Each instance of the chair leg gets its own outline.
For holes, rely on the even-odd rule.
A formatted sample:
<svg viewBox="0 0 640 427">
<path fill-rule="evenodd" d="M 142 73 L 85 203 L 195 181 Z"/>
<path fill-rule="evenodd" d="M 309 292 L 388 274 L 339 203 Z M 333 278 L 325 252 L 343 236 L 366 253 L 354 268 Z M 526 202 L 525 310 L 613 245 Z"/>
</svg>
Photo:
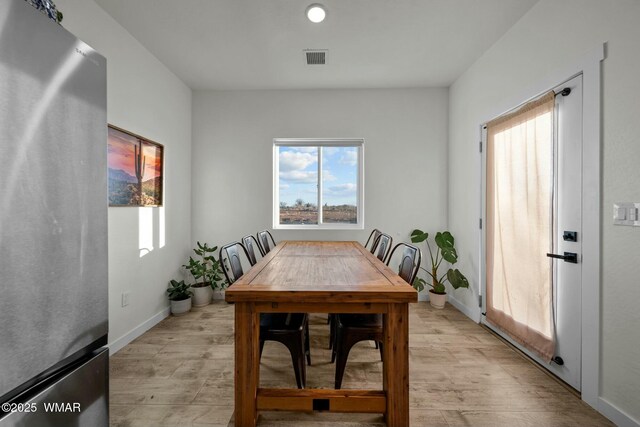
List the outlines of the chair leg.
<svg viewBox="0 0 640 427">
<path fill-rule="evenodd" d="M 262 355 L 265 342 L 263 339 L 260 339 L 259 348 L 259 357 L 261 358 Z"/>
<path fill-rule="evenodd" d="M 379 347 L 381 361 L 384 361 L 384 355 L 383 346 L 382 342 L 380 342 L 378 347 Z M 377 344 L 378 344 L 377 340 L 376 343 Z"/>
<path fill-rule="evenodd" d="M 329 327 L 330 329 L 329 346 L 330 351 L 333 347 L 335 335 L 335 319 L 333 314 L 329 314 Z"/>
<path fill-rule="evenodd" d="M 306 378 L 306 369 L 303 336 L 297 337 L 280 341 L 289 349 L 297 385 L 299 389 L 305 388 Z"/>
<path fill-rule="evenodd" d="M 377 350 L 379 348 L 378 343 L 377 341 L 374 341 L 375 347 Z"/>
<path fill-rule="evenodd" d="M 337 326 L 337 337 L 335 345 L 337 348 L 335 378 L 335 389 L 340 389 L 346 366 L 349 353 L 351 349 L 357 342 L 362 341 L 352 336 L 341 327 Z"/>
<path fill-rule="evenodd" d="M 301 365 L 300 363 L 299 354 L 292 352 L 291 355 L 294 371 L 297 386 L 300 390 L 304 388 L 301 371 L 302 371 Z"/>
<path fill-rule="evenodd" d="M 301 374 L 302 380 L 302 388 L 306 388 L 306 367 L 304 355 L 305 355 L 304 348 L 304 343 L 302 348 L 303 352 L 299 360 Z"/>
<path fill-rule="evenodd" d="M 332 365 L 335 362 L 338 350 L 338 345 L 339 347 L 338 340 L 338 332 L 334 332 L 334 336 L 331 339 L 332 343 L 333 341 L 331 356 L 331 361 Z M 336 329 L 338 329 L 337 326 Z"/>
<path fill-rule="evenodd" d="M 305 325 L 304 338 L 304 352 L 306 356 L 306 360 L 308 365 L 311 366 L 310 342 L 309 328 L 308 319 Z"/>
</svg>

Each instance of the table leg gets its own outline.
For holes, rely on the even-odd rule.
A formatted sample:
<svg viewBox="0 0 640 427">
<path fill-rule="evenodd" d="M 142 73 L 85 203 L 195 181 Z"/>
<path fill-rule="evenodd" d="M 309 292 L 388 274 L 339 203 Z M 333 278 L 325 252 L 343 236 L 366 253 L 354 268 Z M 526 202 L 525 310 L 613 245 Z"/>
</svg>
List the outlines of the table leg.
<svg viewBox="0 0 640 427">
<path fill-rule="evenodd" d="M 388 310 L 384 317 L 384 348 L 383 377 L 383 387 L 386 394 L 386 422 L 389 427 L 409 427 L 409 381 L 408 377 L 409 371 L 408 326 L 409 319 L 408 314 L 408 304 L 396 303 L 388 305 Z"/>
<path fill-rule="evenodd" d="M 257 390 L 259 383 L 259 314 L 255 312 L 254 303 L 235 303 L 235 427 L 252 427 L 256 425 L 257 417 Z"/>
</svg>

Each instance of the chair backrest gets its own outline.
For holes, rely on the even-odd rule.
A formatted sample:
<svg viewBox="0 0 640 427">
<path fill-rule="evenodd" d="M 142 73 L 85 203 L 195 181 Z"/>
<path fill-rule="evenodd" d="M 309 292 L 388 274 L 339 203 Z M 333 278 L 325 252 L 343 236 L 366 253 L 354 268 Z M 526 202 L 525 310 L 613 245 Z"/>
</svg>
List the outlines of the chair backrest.
<svg viewBox="0 0 640 427">
<path fill-rule="evenodd" d="M 366 248 L 368 248 L 369 243 L 371 240 L 372 246 L 368 249 L 370 249 L 371 253 L 374 253 L 377 240 L 381 233 L 381 231 L 377 229 L 373 229 L 368 238 L 364 246 Z"/>
<path fill-rule="evenodd" d="M 373 247 L 375 251 L 374 255 L 384 263 L 386 259 L 392 246 L 393 240 L 391 236 L 382 232 L 374 243 Z"/>
<path fill-rule="evenodd" d="M 257 259 L 255 251 L 256 246 L 260 256 L 264 256 L 261 248 L 258 242 L 255 237 L 251 235 L 248 235 L 244 237 L 243 236 L 242 241 L 243 245 L 247 251 L 250 264 L 253 266 L 257 263 Z"/>
<path fill-rule="evenodd" d="M 405 243 L 400 243 L 395 246 L 391 252 L 387 261 L 388 266 L 396 250 L 400 247 L 404 247 L 398 268 L 398 275 L 409 284 L 412 284 L 418 272 L 421 262 L 421 252 L 419 248 Z"/>
<path fill-rule="evenodd" d="M 225 276 L 229 284 L 233 283 L 241 277 L 244 273 L 241 260 L 241 254 L 243 252 L 250 264 L 249 255 L 245 247 L 239 242 L 233 242 L 221 247 L 219 254 L 219 261 Z"/>
<path fill-rule="evenodd" d="M 257 233 L 257 239 L 261 249 L 262 253 L 266 255 L 272 248 L 276 246 L 275 240 L 271 234 L 268 230 L 264 230 Z"/>
</svg>

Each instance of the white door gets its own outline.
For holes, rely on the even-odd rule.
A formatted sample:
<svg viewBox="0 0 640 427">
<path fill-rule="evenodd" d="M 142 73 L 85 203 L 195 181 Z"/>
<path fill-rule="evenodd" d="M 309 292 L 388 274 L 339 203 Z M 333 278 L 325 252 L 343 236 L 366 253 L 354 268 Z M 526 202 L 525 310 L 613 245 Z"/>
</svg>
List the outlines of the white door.
<svg viewBox="0 0 640 427">
<path fill-rule="evenodd" d="M 577 255 L 577 264 L 558 259 L 554 259 L 554 299 L 556 335 L 556 355 L 563 359 L 564 364 L 551 363 L 547 368 L 577 390 L 581 390 L 581 287 L 582 277 L 581 260 L 582 202 L 581 198 L 582 190 L 582 76 L 578 76 L 555 90 L 559 92 L 568 87 L 572 92 L 566 96 L 556 96 L 556 141 L 557 163 L 555 170 L 556 184 L 554 250 L 555 254 L 573 253 Z M 571 231 L 576 233 L 575 242 L 572 235 Z"/>
<path fill-rule="evenodd" d="M 552 249 L 547 253 L 540 253 L 538 257 L 551 259 L 552 277 L 551 283 L 552 295 L 551 314 L 556 344 L 553 362 L 548 363 L 510 337 L 508 333 L 493 325 L 483 315 L 483 322 L 526 353 L 544 367 L 577 390 L 581 390 L 581 288 L 582 276 L 581 265 L 582 199 L 582 76 L 580 75 L 555 88 L 555 108 L 553 156 L 549 160 L 553 173 L 553 201 L 551 211 L 551 241 Z M 487 295 L 485 279 L 483 281 L 483 295 Z M 486 159 L 483 159 L 483 176 L 486 172 Z M 483 303 L 483 312 L 486 312 L 486 299 Z M 486 266 L 487 253 L 482 256 Z M 484 198 L 488 193 L 483 189 Z M 521 259 L 522 264 L 529 261 Z M 485 205 L 491 201 L 485 200 Z M 521 214 L 516 211 L 513 215 Z"/>
</svg>

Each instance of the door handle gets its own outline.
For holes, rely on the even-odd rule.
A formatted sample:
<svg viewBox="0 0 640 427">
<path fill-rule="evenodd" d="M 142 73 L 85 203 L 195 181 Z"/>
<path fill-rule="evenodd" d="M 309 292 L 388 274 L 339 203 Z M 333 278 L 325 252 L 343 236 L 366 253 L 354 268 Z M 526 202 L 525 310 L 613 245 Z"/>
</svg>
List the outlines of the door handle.
<svg viewBox="0 0 640 427">
<path fill-rule="evenodd" d="M 568 252 L 564 252 L 564 255 L 554 254 L 550 253 L 546 253 L 547 257 L 564 260 L 565 262 L 577 264 L 578 262 L 578 258 L 577 253 Z"/>
</svg>

